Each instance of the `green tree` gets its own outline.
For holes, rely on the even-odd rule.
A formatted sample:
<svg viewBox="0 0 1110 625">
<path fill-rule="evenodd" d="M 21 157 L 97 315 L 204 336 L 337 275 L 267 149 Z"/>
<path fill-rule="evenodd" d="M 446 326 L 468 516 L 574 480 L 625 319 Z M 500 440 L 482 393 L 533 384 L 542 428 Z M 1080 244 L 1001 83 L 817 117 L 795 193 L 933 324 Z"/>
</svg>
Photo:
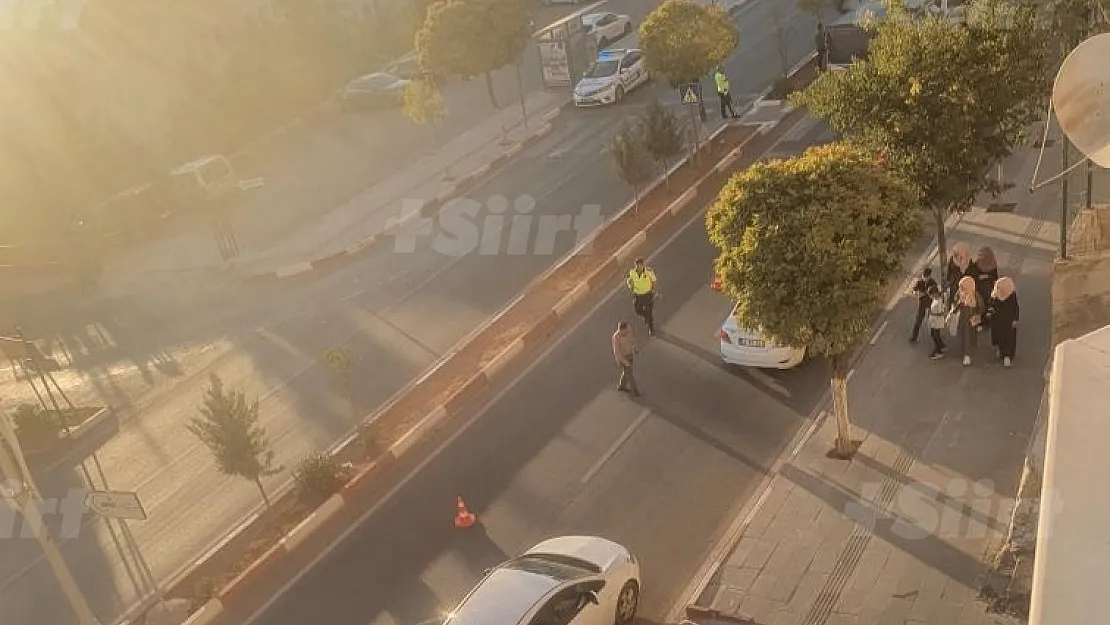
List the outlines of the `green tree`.
<svg viewBox="0 0 1110 625">
<path fill-rule="evenodd" d="M 949 213 L 968 210 L 980 192 L 1000 193 L 1003 183 L 988 176 L 988 172 L 1023 140 L 1027 127 L 1039 118 L 1048 86 L 1047 38 L 1031 7 L 1014 5 L 995 0 L 984 0 L 968 5 L 966 24 L 960 25 L 938 16 L 914 19 L 896 11 L 880 24 L 867 59 L 852 64 L 846 71 L 826 73 L 792 99 L 840 133 L 877 152 L 918 190 L 924 208 L 932 212 L 942 264 L 947 258 L 944 224 Z"/>
<path fill-rule="evenodd" d="M 358 411 L 353 390 L 353 370 L 358 362 L 358 357 L 349 347 L 335 347 L 324 353 L 324 360 L 339 379 L 350 406 L 353 418 L 358 418 Z"/>
<path fill-rule="evenodd" d="M 649 180 L 653 172 L 653 167 L 646 145 L 645 131 L 643 123 L 638 120 L 625 120 L 618 128 L 609 143 L 608 150 L 613 159 L 616 170 L 620 178 L 634 190 L 634 210 L 638 209 L 638 204 L 642 185 Z"/>
<path fill-rule="evenodd" d="M 846 380 L 851 350 L 868 332 L 870 319 L 889 280 L 899 271 L 902 260 L 917 236 L 920 224 L 916 191 L 878 162 L 867 150 L 848 144 L 838 143 L 811 148 L 802 157 L 758 163 L 731 178 L 706 216 L 708 237 L 718 251 L 715 267 L 725 292 L 738 302 L 737 321 L 744 327 L 757 328 L 776 344 L 809 350 L 828 358 L 832 366 L 831 382 L 838 433 L 835 453 L 848 458 L 854 450 L 847 403 Z"/>
<path fill-rule="evenodd" d="M 516 61 L 522 54 L 528 35 L 528 10 L 523 0 L 447 0 L 430 6 L 423 24 L 416 34 L 415 45 L 422 67 L 438 75 L 484 76 L 490 104 L 497 110 L 501 108 L 493 86 L 492 72 Z"/>
<path fill-rule="evenodd" d="M 645 148 L 651 156 L 662 164 L 666 185 L 669 190 L 669 175 L 668 170 L 669 160 L 681 153 L 683 146 L 683 134 L 676 117 L 670 109 L 664 106 L 657 99 L 648 104 L 643 120 L 643 127 Z"/>
<path fill-rule="evenodd" d="M 266 505 L 271 504 L 261 480 L 280 471 L 273 463 L 274 457 L 264 428 L 259 423 L 259 404 L 257 400 L 248 403 L 242 390 L 225 389 L 223 381 L 213 373 L 200 410 L 201 416 L 191 419 L 188 429 L 206 445 L 214 457 L 219 471 L 226 475 L 238 476 L 251 481 L 256 485 Z"/>
<path fill-rule="evenodd" d="M 696 82 L 703 76 L 726 59 L 737 43 L 738 31 L 722 8 L 715 6 L 705 6 L 690 0 L 667 0 L 644 19 L 639 29 L 640 41 L 649 69 L 666 77 L 672 86 Z"/>
</svg>

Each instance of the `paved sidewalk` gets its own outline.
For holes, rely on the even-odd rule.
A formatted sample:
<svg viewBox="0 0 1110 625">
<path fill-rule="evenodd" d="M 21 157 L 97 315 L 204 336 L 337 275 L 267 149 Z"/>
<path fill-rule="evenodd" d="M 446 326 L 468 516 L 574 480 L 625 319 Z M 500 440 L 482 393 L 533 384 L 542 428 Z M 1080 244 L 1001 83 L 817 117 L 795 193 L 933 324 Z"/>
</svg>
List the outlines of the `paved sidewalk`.
<svg viewBox="0 0 1110 625">
<path fill-rule="evenodd" d="M 971 367 L 963 368 L 955 355 L 938 361 L 928 360 L 926 341 L 914 347 L 906 342 L 914 303 L 904 298 L 871 340 L 870 350 L 851 376 L 849 406 L 861 448 L 850 463 L 826 458 L 837 432 L 831 416 L 779 471 L 765 498 L 750 511 L 737 543 L 695 604 L 733 619 L 746 615 L 760 625 L 968 625 L 1017 622 L 1008 616 L 988 613 L 977 597 L 985 558 L 1004 538 L 1025 450 L 1044 387 L 1044 369 L 1049 349 L 1049 284 L 1058 231 L 1055 221 L 1059 190 L 1051 187 L 1031 196 L 1022 191 L 1008 200 L 1019 203 L 1014 213 L 989 213 L 979 208 L 966 215 L 949 239 L 996 250 L 1002 275 L 1015 278 L 1021 303 L 1021 328 L 1015 368 L 1007 370 L 993 360 L 987 335 L 980 335 L 980 355 Z M 1015 156 L 1013 172 L 1022 188 L 1035 152 Z"/>
</svg>

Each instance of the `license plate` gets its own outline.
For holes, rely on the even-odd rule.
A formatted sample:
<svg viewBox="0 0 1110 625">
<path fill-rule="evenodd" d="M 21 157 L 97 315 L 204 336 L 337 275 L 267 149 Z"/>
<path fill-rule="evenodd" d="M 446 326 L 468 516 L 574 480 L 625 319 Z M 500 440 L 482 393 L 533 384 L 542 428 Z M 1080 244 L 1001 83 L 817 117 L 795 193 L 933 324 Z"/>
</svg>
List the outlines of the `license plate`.
<svg viewBox="0 0 1110 625">
<path fill-rule="evenodd" d="M 742 346 L 761 348 L 765 347 L 765 340 L 749 339 L 739 339 L 738 344 Z"/>
</svg>

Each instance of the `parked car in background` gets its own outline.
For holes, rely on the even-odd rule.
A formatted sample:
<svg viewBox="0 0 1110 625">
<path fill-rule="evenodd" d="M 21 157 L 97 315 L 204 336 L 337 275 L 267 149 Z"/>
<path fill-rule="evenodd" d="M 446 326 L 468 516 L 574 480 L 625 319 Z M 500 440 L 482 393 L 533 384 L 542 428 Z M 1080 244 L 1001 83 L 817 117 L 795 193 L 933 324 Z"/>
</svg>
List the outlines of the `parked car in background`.
<svg viewBox="0 0 1110 625">
<path fill-rule="evenodd" d="M 632 30 L 631 17 L 624 15 L 608 12 L 584 14 L 581 19 L 586 33 L 594 38 L 599 49 L 603 49 L 610 44 L 628 35 Z"/>
<path fill-rule="evenodd" d="M 411 51 L 403 56 L 393 60 L 384 68 L 383 72 L 402 79 L 413 81 L 422 79 L 429 75 L 437 84 L 442 84 L 444 77 L 425 71 L 420 64 L 418 56 L 415 51 Z"/>
<path fill-rule="evenodd" d="M 778 346 L 760 333 L 740 326 L 735 318 L 735 304 L 719 329 L 717 335 L 720 341 L 720 354 L 725 363 L 748 367 L 774 369 L 791 369 L 802 363 L 806 357 L 806 349 L 802 349 Z"/>
<path fill-rule="evenodd" d="M 340 90 L 339 99 L 343 107 L 350 110 L 354 110 L 397 107 L 403 104 L 404 90 L 412 81 L 384 72 L 378 72 L 361 76 L 352 80 Z"/>
<path fill-rule="evenodd" d="M 603 538 L 584 536 L 564 536 L 543 541 L 522 554 L 488 570 L 483 578 L 445 619 L 441 625 L 630 625 L 636 616 L 641 588 L 640 568 L 636 559 L 625 547 Z"/>
</svg>

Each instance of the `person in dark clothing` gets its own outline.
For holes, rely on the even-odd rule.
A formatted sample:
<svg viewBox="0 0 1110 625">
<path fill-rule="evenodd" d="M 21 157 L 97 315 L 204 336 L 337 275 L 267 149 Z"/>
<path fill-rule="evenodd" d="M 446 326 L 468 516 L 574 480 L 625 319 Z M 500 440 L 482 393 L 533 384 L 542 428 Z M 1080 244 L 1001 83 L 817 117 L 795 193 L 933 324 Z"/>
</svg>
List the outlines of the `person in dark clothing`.
<svg viewBox="0 0 1110 625">
<path fill-rule="evenodd" d="M 976 260 L 974 264 L 976 271 L 973 276 L 976 283 L 976 289 L 983 302 L 989 302 L 996 282 L 998 278 L 997 262 L 993 250 L 989 247 L 982 247 L 978 252 Z M 988 321 L 986 317 L 980 327 L 980 331 L 988 327 Z"/>
<path fill-rule="evenodd" d="M 823 23 L 819 22 L 815 39 L 817 58 L 817 67 L 819 72 L 823 72 L 827 71 L 831 40 L 831 38 Z"/>
<path fill-rule="evenodd" d="M 938 359 L 944 356 L 946 345 L 942 337 L 942 332 L 947 326 L 950 309 L 946 303 L 943 295 L 938 287 L 934 285 L 929 292 L 930 299 L 929 314 L 929 333 L 933 344 L 933 348 L 930 354 L 930 359 Z"/>
<path fill-rule="evenodd" d="M 931 291 L 939 287 L 933 277 L 931 268 L 927 267 L 923 269 L 921 276 L 916 281 L 912 289 L 912 294 L 917 297 L 917 308 L 915 320 L 911 331 L 910 342 L 915 343 L 918 341 L 920 329 L 923 321 L 927 315 L 932 302 Z"/>
<path fill-rule="evenodd" d="M 957 243 L 953 248 L 947 266 L 944 278 L 950 307 L 955 304 L 958 288 L 958 284 L 963 277 L 975 277 L 977 270 L 975 263 L 971 261 L 967 245 L 963 243 Z"/>
<path fill-rule="evenodd" d="M 997 353 L 1002 360 L 1005 367 L 1009 368 L 1016 353 L 1016 344 L 1017 328 L 1019 320 L 1019 305 L 1013 280 L 1005 276 L 996 281 L 992 291 L 988 312 L 992 341 L 996 347 Z"/>
</svg>

